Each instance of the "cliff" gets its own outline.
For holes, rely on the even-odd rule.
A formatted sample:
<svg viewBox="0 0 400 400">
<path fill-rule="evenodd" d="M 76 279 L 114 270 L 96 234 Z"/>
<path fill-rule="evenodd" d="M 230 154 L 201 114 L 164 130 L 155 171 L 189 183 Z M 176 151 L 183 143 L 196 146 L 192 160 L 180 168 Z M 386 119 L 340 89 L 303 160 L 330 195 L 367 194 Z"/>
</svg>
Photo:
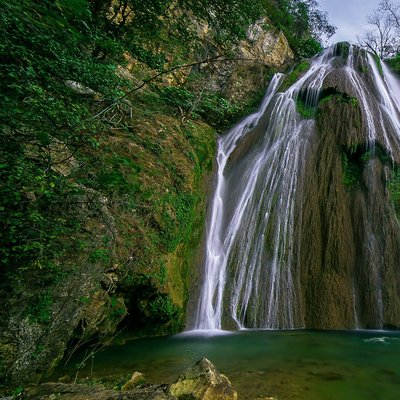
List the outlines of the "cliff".
<svg viewBox="0 0 400 400">
<path fill-rule="evenodd" d="M 102 85 L 120 84 L 110 98 L 104 95 L 105 88 L 96 84 L 98 69 L 89 78 L 80 63 L 66 66 L 73 79 L 59 75 L 65 59 L 62 34 L 54 26 L 65 23 L 71 10 L 65 6 L 65 18 L 54 17 L 60 10 L 54 10 L 49 24 L 41 9 L 31 14 L 21 13 L 20 43 L 28 43 L 24 58 L 32 58 L 31 64 L 22 66 L 26 87 L 18 86 L 22 111 L 4 126 L 2 206 L 6 227 L 2 237 L 3 265 L 0 293 L 2 304 L 0 323 L 0 377 L 10 385 L 43 380 L 60 361 L 81 346 L 90 344 L 92 352 L 116 338 L 171 333 L 183 329 L 189 285 L 203 232 L 204 216 L 214 157 L 216 136 L 257 104 L 273 70 L 287 68 L 293 61 L 293 54 L 281 32 L 271 28 L 268 32 L 258 27 L 256 36 L 233 47 L 221 48 L 213 38 L 214 32 L 202 22 L 201 48 L 186 49 L 184 44 L 164 39 L 158 46 L 170 56 L 163 73 L 126 51 L 120 65 L 103 67 L 113 72 Z M 80 57 L 93 53 L 90 63 L 103 62 L 108 47 L 83 47 L 80 24 L 73 36 Z M 59 69 L 35 63 L 42 51 L 53 57 L 53 48 L 57 48 L 55 56 L 60 64 Z M 177 68 L 172 61 L 179 57 L 187 67 Z M 46 34 L 47 29 L 54 30 L 53 43 Z M 214 61 L 201 62 L 205 53 Z M 144 80 L 150 83 L 137 90 Z M 120 87 L 131 95 L 124 97 Z"/>
</svg>

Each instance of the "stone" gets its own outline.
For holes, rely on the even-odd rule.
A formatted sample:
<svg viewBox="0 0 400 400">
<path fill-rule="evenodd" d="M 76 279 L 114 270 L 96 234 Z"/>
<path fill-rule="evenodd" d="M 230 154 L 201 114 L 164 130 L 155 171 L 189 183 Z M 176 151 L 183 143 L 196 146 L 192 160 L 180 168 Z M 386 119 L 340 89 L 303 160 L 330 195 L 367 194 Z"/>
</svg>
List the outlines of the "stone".
<svg viewBox="0 0 400 400">
<path fill-rule="evenodd" d="M 208 400 L 237 400 L 237 393 L 233 388 L 230 382 L 226 376 L 218 372 L 213 364 L 207 358 L 202 358 L 195 366 L 184 371 L 176 382 L 170 386 L 169 393 L 179 399 Z"/>
<path fill-rule="evenodd" d="M 290 47 L 286 38 L 282 32 L 272 28 L 269 24 L 269 20 L 266 18 L 262 18 L 250 27 L 247 33 L 247 41 L 243 41 L 239 49 L 239 53 L 243 58 L 255 60 L 269 66 L 280 68 L 290 65 L 294 60 L 294 54 Z"/>
<path fill-rule="evenodd" d="M 130 390 L 140 385 L 144 384 L 146 380 L 143 374 L 139 372 L 135 371 L 129 381 L 126 382 L 121 388 L 122 391 L 125 391 Z"/>
<path fill-rule="evenodd" d="M 86 95 L 93 96 L 98 95 L 98 93 L 92 89 L 88 87 L 83 85 L 82 83 L 71 80 L 65 80 L 65 85 L 76 93 L 82 95 Z"/>
</svg>

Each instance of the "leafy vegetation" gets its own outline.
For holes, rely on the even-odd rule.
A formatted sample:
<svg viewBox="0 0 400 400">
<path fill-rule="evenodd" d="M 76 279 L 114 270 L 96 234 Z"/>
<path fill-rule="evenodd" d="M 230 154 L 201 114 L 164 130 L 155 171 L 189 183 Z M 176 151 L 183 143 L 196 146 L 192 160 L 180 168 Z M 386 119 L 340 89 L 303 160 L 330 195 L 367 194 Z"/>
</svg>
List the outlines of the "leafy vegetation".
<svg viewBox="0 0 400 400">
<path fill-rule="evenodd" d="M 291 47 L 299 57 L 309 57 L 314 55 L 322 50 L 322 43 L 324 39 L 332 36 L 335 32 L 337 28 L 329 23 L 326 12 L 319 10 L 317 1 L 313 0 L 268 0 L 266 7 L 266 13 L 277 27 L 283 31 L 288 40 Z"/>
<path fill-rule="evenodd" d="M 210 61 L 204 69 L 201 61 L 235 55 L 235 45 L 245 37 L 249 25 L 265 15 L 270 17 L 271 29 L 281 28 L 288 34 L 298 56 L 310 54 L 320 48 L 321 31 L 310 18 L 320 16 L 315 1 L 300 1 L 178 0 L 32 0 L 9 2 L 3 0 L 0 18 L 1 91 L 0 116 L 0 220 L 3 228 L 0 234 L 0 295 L 4 302 L 1 312 L 0 355 L 4 370 L 25 365 L 11 358 L 25 356 L 8 350 L 7 326 L 10 314 L 34 326 L 35 358 L 42 371 L 47 352 L 37 350 L 46 347 L 49 330 L 54 336 L 66 334 L 60 325 L 54 330 L 52 324 L 69 319 L 68 308 L 94 310 L 103 304 L 105 314 L 82 315 L 82 323 L 75 333 L 78 337 L 86 328 L 93 336 L 98 329 L 104 337 L 114 329 L 129 308 L 130 326 L 152 328 L 154 333 L 173 332 L 182 326 L 192 259 L 201 237 L 204 218 L 204 176 L 211 172 L 215 150 L 215 133 L 225 129 L 256 105 L 262 95 L 261 90 L 251 98 L 233 100 L 207 82 L 215 67 Z M 30 379 L 25 370 L 18 378 Z M 67 338 L 57 337 L 60 346 Z M 261 78 L 267 79 L 264 67 Z M 194 68 L 179 68 L 189 64 Z"/>
</svg>

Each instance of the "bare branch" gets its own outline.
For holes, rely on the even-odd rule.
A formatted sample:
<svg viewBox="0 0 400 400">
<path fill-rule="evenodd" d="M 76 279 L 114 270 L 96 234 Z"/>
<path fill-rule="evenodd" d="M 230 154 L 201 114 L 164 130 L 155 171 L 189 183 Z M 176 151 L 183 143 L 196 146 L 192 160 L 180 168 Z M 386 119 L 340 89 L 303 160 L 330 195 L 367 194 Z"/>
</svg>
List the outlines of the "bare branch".
<svg viewBox="0 0 400 400">
<path fill-rule="evenodd" d="M 396 54 L 400 44 L 400 39 L 398 34 L 400 25 L 399 26 L 398 12 L 399 6 L 395 6 L 387 0 L 381 2 L 379 8 L 371 15 L 367 16 L 366 21 L 371 28 L 363 33 L 363 35 L 358 40 L 360 45 L 369 49 L 383 59 L 389 58 Z"/>
</svg>

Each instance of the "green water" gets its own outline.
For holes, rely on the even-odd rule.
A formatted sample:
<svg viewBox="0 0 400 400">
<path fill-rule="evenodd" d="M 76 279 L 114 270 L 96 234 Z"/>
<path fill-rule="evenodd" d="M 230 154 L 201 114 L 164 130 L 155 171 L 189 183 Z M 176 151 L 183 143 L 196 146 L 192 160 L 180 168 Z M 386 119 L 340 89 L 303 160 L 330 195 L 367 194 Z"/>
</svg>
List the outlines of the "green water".
<svg viewBox="0 0 400 400">
<path fill-rule="evenodd" d="M 98 377 L 110 375 L 131 373 L 136 370 L 144 373 L 150 382 L 158 383 L 175 381 L 182 370 L 191 366 L 202 357 L 206 357 L 212 361 L 219 371 L 227 375 L 238 393 L 240 400 L 273 396 L 280 400 L 373 400 L 400 400 L 400 332 L 366 331 L 301 331 L 244 331 L 218 336 L 202 336 L 188 335 L 132 340 L 121 346 L 112 346 L 96 354 L 93 360 L 80 372 L 80 376 L 89 375 Z"/>
</svg>

